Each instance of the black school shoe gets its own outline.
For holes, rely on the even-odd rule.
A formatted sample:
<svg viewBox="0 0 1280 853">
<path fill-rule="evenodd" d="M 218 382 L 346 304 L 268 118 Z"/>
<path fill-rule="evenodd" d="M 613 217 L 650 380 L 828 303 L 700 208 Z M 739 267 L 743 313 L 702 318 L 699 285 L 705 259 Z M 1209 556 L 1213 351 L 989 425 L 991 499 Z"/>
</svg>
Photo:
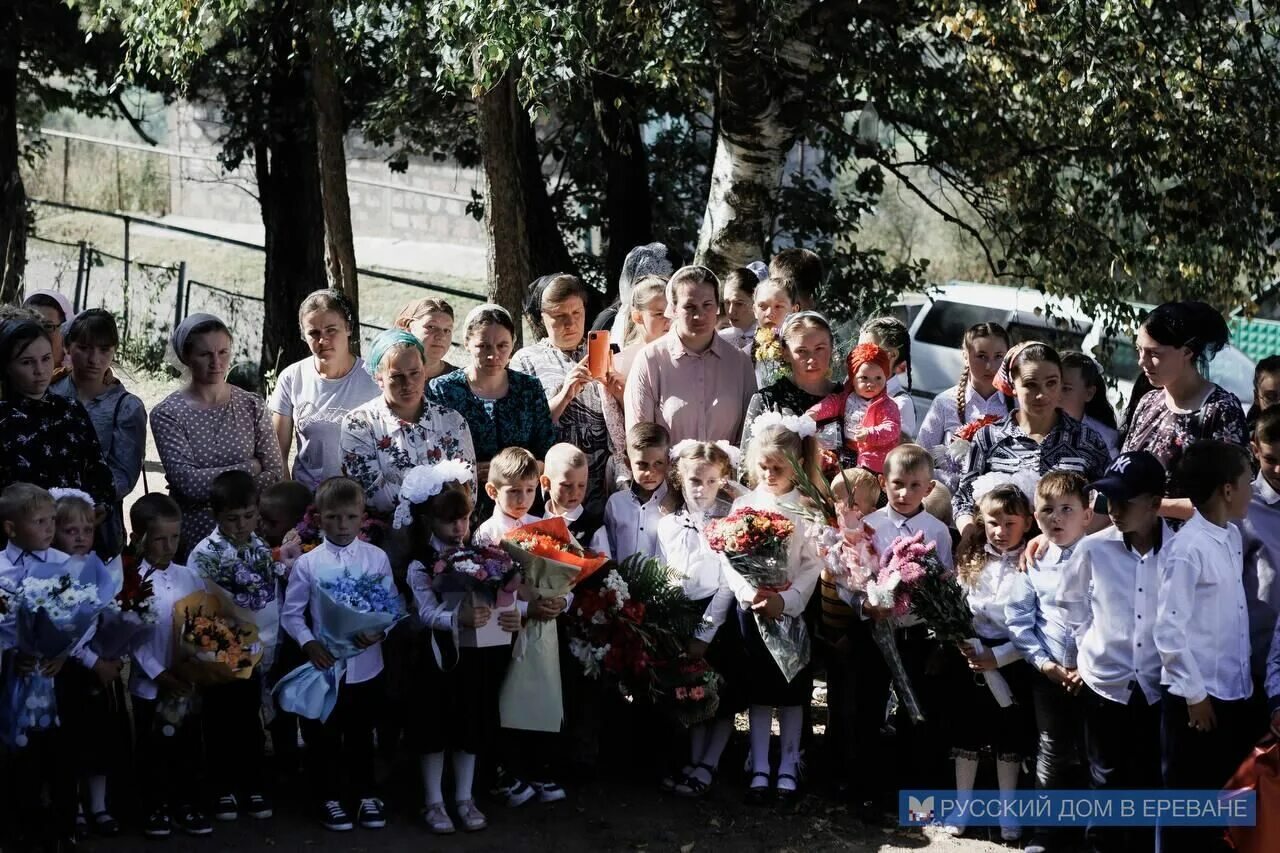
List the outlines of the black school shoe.
<svg viewBox="0 0 1280 853">
<path fill-rule="evenodd" d="M 251 818 L 261 820 L 273 817 L 273 809 L 271 801 L 266 795 L 259 793 L 254 793 L 247 796 L 245 813 Z"/>
<path fill-rule="evenodd" d="M 212 834 L 213 828 L 207 816 L 194 807 L 183 806 L 174 813 L 173 822 L 176 827 L 187 835 L 196 836 L 206 836 Z"/>
<path fill-rule="evenodd" d="M 149 838 L 168 838 L 172 832 L 172 823 L 166 808 L 157 808 L 151 812 L 144 823 L 143 834 Z"/>
</svg>

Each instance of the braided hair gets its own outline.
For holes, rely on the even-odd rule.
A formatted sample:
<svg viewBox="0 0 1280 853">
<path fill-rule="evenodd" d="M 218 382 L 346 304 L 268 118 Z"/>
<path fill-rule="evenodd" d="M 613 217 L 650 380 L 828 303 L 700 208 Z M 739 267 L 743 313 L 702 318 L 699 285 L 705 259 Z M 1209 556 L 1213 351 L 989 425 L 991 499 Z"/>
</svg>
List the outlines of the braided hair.
<svg viewBox="0 0 1280 853">
<path fill-rule="evenodd" d="M 966 423 L 965 415 L 967 388 L 970 377 L 970 369 L 967 354 L 971 345 L 977 340 L 982 338 L 993 337 L 1003 340 L 1007 348 L 1011 345 L 1010 335 L 999 323 L 979 323 L 969 327 L 965 332 L 962 341 L 963 360 L 964 364 L 958 383 L 956 396 L 958 421 L 962 425 Z"/>
</svg>

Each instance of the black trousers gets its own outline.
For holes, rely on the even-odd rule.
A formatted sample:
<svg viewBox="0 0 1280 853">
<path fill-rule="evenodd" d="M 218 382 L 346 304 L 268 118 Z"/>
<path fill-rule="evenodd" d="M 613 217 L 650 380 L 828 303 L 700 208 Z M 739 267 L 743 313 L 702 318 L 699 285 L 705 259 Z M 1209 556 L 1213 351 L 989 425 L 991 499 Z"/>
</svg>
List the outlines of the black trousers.
<svg viewBox="0 0 1280 853">
<path fill-rule="evenodd" d="M 380 674 L 374 678 L 360 683 L 341 685 L 334 710 L 326 721 L 299 718 L 306 745 L 306 766 L 315 797 L 321 801 L 376 797 L 374 731 L 380 709 L 385 699 L 384 676 Z"/>
<path fill-rule="evenodd" d="M 215 796 L 236 793 L 262 793 L 264 783 L 265 739 L 261 713 L 262 695 L 260 675 L 256 673 L 249 678 L 206 688 L 201 691 L 203 725 L 207 754 L 210 759 L 210 782 Z"/>
<path fill-rule="evenodd" d="M 1210 696 L 1216 720 L 1215 728 L 1207 733 L 1189 728 L 1188 706 L 1185 700 L 1166 691 L 1162 699 L 1162 724 L 1163 776 L 1166 789 L 1218 790 L 1228 781 L 1260 735 L 1251 723 L 1255 718 L 1249 700 L 1224 701 Z M 1164 853 L 1208 853 L 1225 849 L 1222 827 L 1161 827 L 1160 832 L 1160 850 Z"/>
<path fill-rule="evenodd" d="M 1078 698 L 1083 712 L 1085 743 L 1092 788 L 1096 790 L 1119 789 L 1158 789 L 1161 784 L 1161 754 L 1160 750 L 1161 704 L 1148 703 L 1143 692 L 1135 684 L 1131 688 L 1128 704 L 1121 704 L 1100 696 L 1086 685 Z M 1155 847 L 1155 832 L 1152 828 L 1088 827 L 1085 835 L 1093 849 L 1102 853 L 1121 852 L 1150 853 Z"/>
<path fill-rule="evenodd" d="M 137 797 L 145 811 L 171 805 L 177 807 L 194 804 L 203 799 L 200 795 L 204 775 L 201 768 L 205 767 L 201 719 L 198 714 L 191 715 L 169 735 L 165 735 L 157 719 L 158 699 L 148 699 L 133 695 L 132 703 L 136 750 L 135 780 L 138 786 Z"/>
</svg>

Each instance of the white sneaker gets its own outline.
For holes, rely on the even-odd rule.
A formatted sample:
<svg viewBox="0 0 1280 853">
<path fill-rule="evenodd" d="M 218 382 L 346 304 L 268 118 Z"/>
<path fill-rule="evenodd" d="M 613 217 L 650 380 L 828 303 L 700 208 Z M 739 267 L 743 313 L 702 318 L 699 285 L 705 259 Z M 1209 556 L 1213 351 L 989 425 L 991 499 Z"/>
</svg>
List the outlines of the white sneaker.
<svg viewBox="0 0 1280 853">
<path fill-rule="evenodd" d="M 966 827 L 962 825 L 950 824 L 946 824 L 941 827 L 941 831 L 946 835 L 955 838 L 963 837 L 966 831 Z"/>
<path fill-rule="evenodd" d="M 529 784 L 517 779 L 514 784 L 507 791 L 506 798 L 507 806 L 512 808 L 520 806 L 526 803 L 538 794 L 534 787 Z"/>
<path fill-rule="evenodd" d="M 544 803 L 548 803 L 560 801 L 566 799 L 567 795 L 566 791 L 555 782 L 536 782 L 531 784 L 537 792 L 539 802 Z"/>
<path fill-rule="evenodd" d="M 1033 842 L 1024 847 L 1024 853 L 1047 853 L 1048 848 L 1044 845 L 1037 842 Z"/>
</svg>

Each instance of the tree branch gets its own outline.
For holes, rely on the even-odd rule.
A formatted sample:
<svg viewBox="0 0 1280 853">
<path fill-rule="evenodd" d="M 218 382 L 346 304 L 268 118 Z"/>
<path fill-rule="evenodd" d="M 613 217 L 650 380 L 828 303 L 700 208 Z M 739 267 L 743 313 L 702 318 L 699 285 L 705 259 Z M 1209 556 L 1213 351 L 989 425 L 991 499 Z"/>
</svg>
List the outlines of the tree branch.
<svg viewBox="0 0 1280 853">
<path fill-rule="evenodd" d="M 112 92 L 112 101 L 120 112 L 122 116 L 131 126 L 137 135 L 148 144 L 154 146 L 159 146 L 158 141 L 148 134 L 143 128 L 141 121 L 131 113 L 124 102 L 121 90 L 117 89 Z"/>
</svg>

